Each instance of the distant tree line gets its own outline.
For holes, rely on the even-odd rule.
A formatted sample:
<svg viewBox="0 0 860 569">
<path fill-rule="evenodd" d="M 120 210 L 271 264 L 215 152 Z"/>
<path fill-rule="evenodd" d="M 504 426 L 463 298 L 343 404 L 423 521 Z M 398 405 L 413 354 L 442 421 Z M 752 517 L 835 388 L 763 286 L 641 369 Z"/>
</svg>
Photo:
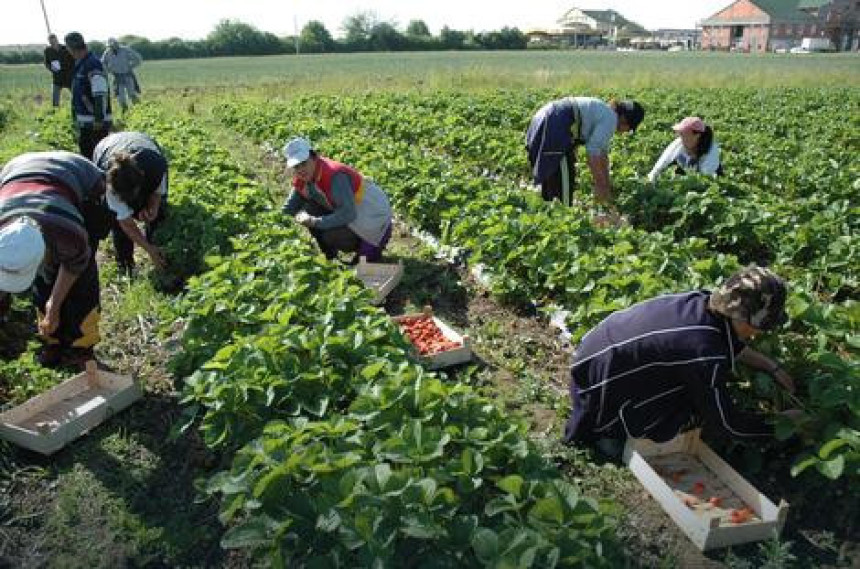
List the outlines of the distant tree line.
<svg viewBox="0 0 860 569">
<path fill-rule="evenodd" d="M 481 50 L 517 50 L 526 48 L 527 38 L 519 29 L 506 27 L 496 31 L 477 33 L 443 27 L 438 36 L 432 35 L 423 20 L 411 20 L 403 32 L 395 22 L 380 20 L 373 12 L 361 12 L 345 19 L 342 28 L 343 38 L 334 38 L 322 22 L 313 20 L 305 24 L 298 36 L 279 37 L 236 20 L 222 20 L 204 40 L 185 40 L 178 38 L 154 41 L 139 36 L 129 35 L 118 38 L 120 42 L 134 48 L 146 60 L 287 54 L 296 53 L 297 48 L 300 53 L 336 53 L 378 51 Z M 42 50 L 0 52 L 0 64 L 42 63 Z M 88 41 L 89 49 L 99 55 L 106 49 L 103 41 Z"/>
</svg>

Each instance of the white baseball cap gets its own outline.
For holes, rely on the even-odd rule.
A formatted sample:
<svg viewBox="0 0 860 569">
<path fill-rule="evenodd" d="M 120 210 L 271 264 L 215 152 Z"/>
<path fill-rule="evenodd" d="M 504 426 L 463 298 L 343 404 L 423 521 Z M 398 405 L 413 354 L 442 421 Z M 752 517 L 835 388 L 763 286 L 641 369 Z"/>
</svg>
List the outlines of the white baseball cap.
<svg viewBox="0 0 860 569">
<path fill-rule="evenodd" d="M 0 229 L 0 291 L 15 293 L 23 292 L 31 286 L 44 257 L 46 249 L 44 239 L 36 223 L 26 218 L 20 218 Z"/>
<path fill-rule="evenodd" d="M 292 168 L 308 159 L 312 149 L 311 143 L 307 139 L 300 137 L 296 137 L 287 142 L 283 149 L 283 154 L 287 162 L 287 167 Z"/>
</svg>

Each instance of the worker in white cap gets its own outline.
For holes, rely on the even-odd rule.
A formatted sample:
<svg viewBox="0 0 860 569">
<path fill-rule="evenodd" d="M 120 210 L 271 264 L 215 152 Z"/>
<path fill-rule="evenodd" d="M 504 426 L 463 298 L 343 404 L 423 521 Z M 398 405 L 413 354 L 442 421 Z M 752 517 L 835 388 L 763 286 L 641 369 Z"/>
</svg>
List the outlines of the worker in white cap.
<svg viewBox="0 0 860 569">
<path fill-rule="evenodd" d="M 663 171 L 674 164 L 676 168 L 676 173 L 682 175 L 688 172 L 696 172 L 707 175 L 719 176 L 723 174 L 719 146 L 714 139 L 714 133 L 712 127 L 708 125 L 699 117 L 692 116 L 685 118 L 672 127 L 677 136 L 666 148 L 647 177 L 653 183 Z"/>
<path fill-rule="evenodd" d="M 82 368 L 87 360 L 93 359 L 93 346 L 99 341 L 99 284 L 94 252 L 98 238 L 106 236 L 110 226 L 99 199 L 104 195 L 104 175 L 94 164 L 79 155 L 67 152 L 26 153 L 10 161 L 0 172 L 0 290 L 4 293 L 20 293 L 30 289 L 38 315 L 38 331 L 45 344 L 39 355 L 39 362 L 50 367 L 65 365 Z"/>
<path fill-rule="evenodd" d="M 360 256 L 371 262 L 379 260 L 390 238 L 392 229 L 392 212 L 387 195 L 373 182 L 351 167 L 322 156 L 315 151 L 309 141 L 301 137 L 290 140 L 283 149 L 293 189 L 281 210 L 309 229 L 327 258 L 334 259 L 340 251 L 356 253 L 351 262 L 357 262 Z"/>
</svg>

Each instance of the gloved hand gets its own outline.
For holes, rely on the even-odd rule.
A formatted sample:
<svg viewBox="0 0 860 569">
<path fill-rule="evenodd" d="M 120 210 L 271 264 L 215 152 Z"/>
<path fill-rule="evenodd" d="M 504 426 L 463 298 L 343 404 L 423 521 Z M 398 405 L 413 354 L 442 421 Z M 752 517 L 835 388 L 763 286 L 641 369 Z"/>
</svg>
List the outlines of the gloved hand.
<svg viewBox="0 0 860 569">
<path fill-rule="evenodd" d="M 55 72 L 59 72 L 61 69 L 61 65 L 59 61 L 58 60 L 54 60 L 50 62 L 51 71 Z"/>
<path fill-rule="evenodd" d="M 297 223 L 306 227 L 310 228 L 314 226 L 316 222 L 316 218 L 310 215 L 304 211 L 300 211 L 294 218 Z"/>
</svg>

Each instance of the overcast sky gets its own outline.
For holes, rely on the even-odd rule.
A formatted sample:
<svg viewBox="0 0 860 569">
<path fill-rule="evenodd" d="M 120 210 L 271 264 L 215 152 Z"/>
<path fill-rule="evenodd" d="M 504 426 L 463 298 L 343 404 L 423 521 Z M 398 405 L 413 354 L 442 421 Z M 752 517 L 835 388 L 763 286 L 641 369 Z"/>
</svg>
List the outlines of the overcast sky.
<svg viewBox="0 0 860 569">
<path fill-rule="evenodd" d="M 689 28 L 728 4 L 731 0 L 618 0 L 568 2 L 553 0 L 471 0 L 298 0 L 291 2 L 270 0 L 44 0 L 52 29 L 61 37 L 70 30 L 80 31 L 88 39 L 104 40 L 111 36 L 131 34 L 144 36 L 154 40 L 175 37 L 186 39 L 203 39 L 221 19 L 237 19 L 280 36 L 293 34 L 295 21 L 300 29 L 306 21 L 313 19 L 321 20 L 335 37 L 341 35 L 341 24 L 345 17 L 363 11 L 373 11 L 380 19 L 396 21 L 402 30 L 411 19 L 423 19 L 435 34 L 444 24 L 454 29 L 482 31 L 514 26 L 524 30 L 530 27 L 552 27 L 557 19 L 571 7 L 590 8 L 612 8 L 649 29 L 664 28 Z M 43 43 L 47 35 L 39 0 L 3 0 L 3 16 L 0 20 L 0 45 Z"/>
</svg>

